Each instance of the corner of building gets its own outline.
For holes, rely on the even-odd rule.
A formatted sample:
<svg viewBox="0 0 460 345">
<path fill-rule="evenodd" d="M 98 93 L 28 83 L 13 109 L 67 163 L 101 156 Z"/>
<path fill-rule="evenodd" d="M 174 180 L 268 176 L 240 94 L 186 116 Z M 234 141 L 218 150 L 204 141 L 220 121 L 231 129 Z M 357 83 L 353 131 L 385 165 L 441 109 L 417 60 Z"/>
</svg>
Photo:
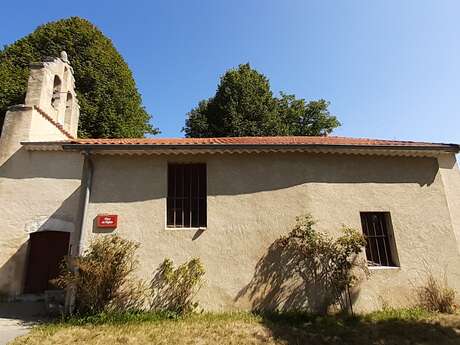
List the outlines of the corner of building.
<svg viewBox="0 0 460 345">
<path fill-rule="evenodd" d="M 438 159 L 439 169 L 444 187 L 445 196 L 451 220 L 452 226 L 457 243 L 458 252 L 460 256 L 460 172 L 455 154 L 453 153 L 439 155 Z"/>
</svg>

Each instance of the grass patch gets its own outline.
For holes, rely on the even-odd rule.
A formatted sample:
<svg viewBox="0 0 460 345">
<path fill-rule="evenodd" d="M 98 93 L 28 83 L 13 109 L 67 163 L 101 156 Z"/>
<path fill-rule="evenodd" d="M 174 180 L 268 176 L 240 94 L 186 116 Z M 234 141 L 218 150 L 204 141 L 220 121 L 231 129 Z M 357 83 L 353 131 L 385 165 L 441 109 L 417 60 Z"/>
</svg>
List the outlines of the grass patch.
<svg viewBox="0 0 460 345">
<path fill-rule="evenodd" d="M 182 321 L 193 322 L 206 322 L 229 321 L 255 321 L 259 322 L 262 321 L 262 316 L 254 313 L 246 312 L 209 313 L 195 313 L 183 315 L 178 313 L 170 312 L 137 312 L 115 313 L 107 313 L 103 312 L 95 315 L 83 316 L 74 315 L 72 317 L 56 319 L 42 327 L 55 326 L 84 326 L 107 325 L 134 324 L 148 322 Z"/>
<path fill-rule="evenodd" d="M 425 320 L 430 319 L 436 316 L 436 313 L 431 312 L 419 307 L 413 308 L 388 308 L 365 315 L 364 318 L 365 319 L 376 322 L 377 321 L 410 321 Z"/>
<path fill-rule="evenodd" d="M 210 313 L 194 314 L 185 316 L 163 313 L 147 313 L 101 314 L 92 317 L 67 319 L 34 328 L 30 334 L 14 341 L 13 345 L 81 344 L 98 345 L 108 344 L 112 345 L 119 344 L 220 344 L 224 345 L 243 344 L 265 344 L 274 345 L 307 344 L 311 345 L 334 344 L 364 345 L 371 344 L 424 344 L 429 345 L 460 344 L 460 315 L 446 317 L 417 309 L 387 309 L 369 314 L 351 317 L 342 315 L 320 317 L 314 315 L 298 313 Z"/>
<path fill-rule="evenodd" d="M 178 314 L 167 312 L 143 313 L 139 312 L 113 313 L 107 313 L 103 312 L 95 315 L 83 316 L 76 315 L 68 318 L 59 319 L 55 321 L 55 325 L 70 326 L 100 325 L 107 324 L 112 325 L 134 323 L 153 322 L 178 319 L 180 317 Z"/>
</svg>

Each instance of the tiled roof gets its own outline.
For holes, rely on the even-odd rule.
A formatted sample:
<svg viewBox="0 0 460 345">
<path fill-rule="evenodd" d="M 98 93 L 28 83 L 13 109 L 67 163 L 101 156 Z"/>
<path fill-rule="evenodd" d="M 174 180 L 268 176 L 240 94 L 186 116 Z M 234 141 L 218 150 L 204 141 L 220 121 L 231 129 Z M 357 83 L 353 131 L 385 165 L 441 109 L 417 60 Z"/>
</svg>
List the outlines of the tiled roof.
<svg viewBox="0 0 460 345">
<path fill-rule="evenodd" d="M 231 137 L 209 138 L 154 138 L 124 139 L 76 139 L 67 141 L 66 144 L 75 145 L 86 145 L 109 146 L 115 145 L 164 146 L 246 146 L 303 146 L 307 145 L 318 146 L 343 146 L 408 148 L 455 149 L 460 147 L 455 144 L 449 144 L 422 142 L 406 141 L 386 140 L 329 136 L 278 136 L 276 137 Z"/>
</svg>

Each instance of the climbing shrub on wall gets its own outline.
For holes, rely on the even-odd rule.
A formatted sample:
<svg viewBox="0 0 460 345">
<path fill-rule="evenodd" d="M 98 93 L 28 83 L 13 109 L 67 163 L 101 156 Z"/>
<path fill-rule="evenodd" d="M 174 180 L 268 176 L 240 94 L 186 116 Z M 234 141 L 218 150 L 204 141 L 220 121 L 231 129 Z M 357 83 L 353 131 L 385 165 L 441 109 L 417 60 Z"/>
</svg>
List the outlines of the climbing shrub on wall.
<svg viewBox="0 0 460 345">
<path fill-rule="evenodd" d="M 285 257 L 289 257 L 290 266 L 293 270 L 292 275 L 300 277 L 303 282 L 307 297 L 308 308 L 313 312 L 323 314 L 327 313 L 329 307 L 338 304 L 344 309 L 351 306 L 350 290 L 358 281 L 358 269 L 367 272 L 365 261 L 359 259 L 358 255 L 366 244 L 364 237 L 360 232 L 348 227 L 344 227 L 340 236 L 335 238 L 314 229 L 315 222 L 310 215 L 298 217 L 294 227 L 289 234 L 281 238 L 278 243 Z"/>
</svg>

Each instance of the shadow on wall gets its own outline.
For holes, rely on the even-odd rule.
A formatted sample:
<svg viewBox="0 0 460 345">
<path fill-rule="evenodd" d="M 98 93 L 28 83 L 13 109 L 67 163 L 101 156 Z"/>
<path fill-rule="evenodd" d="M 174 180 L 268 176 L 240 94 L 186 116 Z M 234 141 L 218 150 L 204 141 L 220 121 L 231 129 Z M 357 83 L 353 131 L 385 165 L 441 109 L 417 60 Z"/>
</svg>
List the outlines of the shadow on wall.
<svg viewBox="0 0 460 345">
<path fill-rule="evenodd" d="M 332 154 L 284 153 L 286 154 L 263 154 L 254 156 L 248 155 L 237 156 L 233 155 L 227 158 L 228 164 L 220 164 L 212 170 L 213 175 L 217 172 L 220 180 L 226 181 L 208 189 L 211 195 L 226 195 L 243 194 L 288 188 L 294 186 L 311 183 L 324 184 L 365 184 L 374 183 L 387 184 L 406 183 L 417 184 L 423 186 L 432 184 L 435 179 L 438 169 L 437 159 L 432 158 L 369 156 Z"/>
<path fill-rule="evenodd" d="M 22 147 L 9 158 L 0 168 L 0 178 L 22 179 L 33 178 L 68 179 L 73 179 L 80 180 L 82 169 L 82 158 L 79 153 L 44 151 L 28 151 Z"/>
<path fill-rule="evenodd" d="M 249 300 L 252 305 L 252 309 L 258 311 L 305 311 L 317 313 L 325 313 L 329 305 L 325 302 L 328 298 L 324 293 L 324 288 L 321 281 L 311 282 L 301 278 L 299 274 L 298 263 L 296 259 L 297 255 L 292 249 L 288 249 L 282 245 L 281 240 L 277 240 L 271 244 L 266 254 L 258 261 L 253 278 L 236 296 L 235 301 L 244 300 Z M 354 290 L 349 292 L 352 305 L 359 296 L 359 289 L 353 289 Z"/>
<path fill-rule="evenodd" d="M 58 231 L 71 232 L 71 237 L 74 232 L 80 195 L 80 188 L 77 188 L 70 196 L 63 201 L 59 208 L 54 211 L 50 216 L 46 215 L 36 217 L 29 222 L 25 224 L 25 229 L 19 229 L 29 233 L 43 231 Z M 0 294 L 15 295 L 21 293 L 24 285 L 27 264 L 28 244 L 26 240 L 19 248 L 0 268 Z M 9 244 L 10 247 L 14 246 L 15 242 L 10 244 L 4 237 L 4 242 Z"/>
<path fill-rule="evenodd" d="M 20 290 L 24 284 L 25 274 L 25 270 L 27 262 L 28 245 L 28 241 L 26 241 L 20 245 L 20 247 L 16 251 L 0 268 L 0 295 L 9 296 L 14 295 Z"/>
<path fill-rule="evenodd" d="M 67 197 L 55 211 L 49 216 L 45 216 L 46 221 L 37 223 L 39 227 L 35 229 L 31 229 L 28 231 L 57 231 L 74 232 L 75 226 L 78 210 L 78 206 L 80 198 L 80 187 L 79 187 L 73 191 L 71 195 Z"/>
<path fill-rule="evenodd" d="M 168 162 L 206 162 L 208 166 L 208 188 L 207 192 L 209 196 L 238 195 L 267 191 L 278 190 L 309 183 L 341 184 L 346 183 L 385 183 L 389 184 L 400 183 L 409 183 L 423 186 L 432 184 L 438 171 L 438 164 L 436 158 L 344 155 L 337 154 L 272 153 L 266 154 L 210 155 L 182 156 L 173 157 L 159 156 L 94 156 L 95 173 L 94 178 L 94 189 L 91 196 L 91 203 L 120 202 L 133 202 L 165 198 L 167 191 L 167 178 L 166 167 Z"/>
</svg>

